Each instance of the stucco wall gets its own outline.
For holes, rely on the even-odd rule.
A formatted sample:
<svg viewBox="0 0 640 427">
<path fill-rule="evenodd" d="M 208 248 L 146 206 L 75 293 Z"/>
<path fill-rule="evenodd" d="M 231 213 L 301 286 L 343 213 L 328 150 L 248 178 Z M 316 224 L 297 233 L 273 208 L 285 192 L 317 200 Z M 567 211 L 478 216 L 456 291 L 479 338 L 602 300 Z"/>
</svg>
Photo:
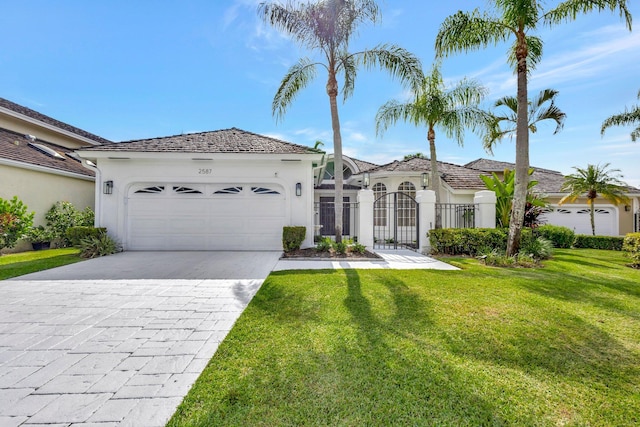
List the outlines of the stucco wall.
<svg viewBox="0 0 640 427">
<path fill-rule="evenodd" d="M 230 183 L 234 184 L 251 183 L 273 183 L 278 184 L 285 188 L 288 214 L 285 225 L 302 225 L 307 227 L 307 237 L 302 246 L 306 247 L 313 246 L 313 202 L 314 201 L 312 158 L 296 161 L 282 161 L 280 155 L 247 155 L 234 159 L 228 156 L 206 155 L 214 160 L 195 160 L 188 158 L 181 158 L 175 154 L 168 153 L 164 158 L 148 159 L 118 159 L 98 158 L 97 163 L 100 173 L 100 181 L 96 188 L 96 218 L 97 224 L 107 228 L 109 233 L 123 244 L 124 249 L 127 250 L 127 203 L 130 187 L 136 183 Z M 102 194 L 102 182 L 112 180 L 114 184 L 113 194 L 109 195 Z M 302 184 L 302 195 L 298 197 L 295 193 L 295 186 L 298 181 Z M 209 173 L 201 173 L 208 169 Z"/>
<path fill-rule="evenodd" d="M 35 135 L 39 139 L 69 148 L 74 148 L 85 147 L 91 145 L 90 143 L 75 138 L 69 135 L 63 134 L 22 120 L 0 113 L 0 127 L 11 130 L 18 133 Z"/>
<path fill-rule="evenodd" d="M 56 201 L 69 201 L 77 208 L 81 210 L 87 207 L 94 208 L 94 181 L 68 177 L 4 165 L 0 165 L 0 197 L 4 199 L 10 199 L 14 196 L 18 196 L 28 207 L 29 211 L 35 211 L 34 225 L 45 225 L 45 214 Z"/>
</svg>

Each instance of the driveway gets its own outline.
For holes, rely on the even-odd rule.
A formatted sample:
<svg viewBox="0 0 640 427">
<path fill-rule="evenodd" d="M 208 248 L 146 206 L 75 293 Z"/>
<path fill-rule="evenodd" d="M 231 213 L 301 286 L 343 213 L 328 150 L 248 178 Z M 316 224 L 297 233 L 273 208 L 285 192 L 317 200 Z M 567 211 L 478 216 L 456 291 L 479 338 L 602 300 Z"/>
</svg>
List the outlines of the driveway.
<svg viewBox="0 0 640 427">
<path fill-rule="evenodd" d="M 278 261 L 279 252 L 126 252 L 0 282 L 0 426 L 51 424 L 58 426 L 164 426 L 244 309 Z"/>
</svg>

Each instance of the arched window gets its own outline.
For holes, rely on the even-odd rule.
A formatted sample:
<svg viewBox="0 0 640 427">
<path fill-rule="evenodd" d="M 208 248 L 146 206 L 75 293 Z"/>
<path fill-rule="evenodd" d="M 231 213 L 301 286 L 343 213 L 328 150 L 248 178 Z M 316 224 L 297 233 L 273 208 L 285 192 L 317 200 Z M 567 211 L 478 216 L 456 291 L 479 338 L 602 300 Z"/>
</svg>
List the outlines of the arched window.
<svg viewBox="0 0 640 427">
<path fill-rule="evenodd" d="M 412 182 L 404 181 L 398 188 L 399 193 L 398 196 L 398 205 L 397 209 L 398 213 L 398 226 L 405 227 L 414 227 L 416 224 L 416 202 L 415 204 L 416 190 L 415 186 Z"/>
<path fill-rule="evenodd" d="M 387 201 L 385 196 L 387 195 L 386 186 L 382 183 L 376 183 L 372 188 L 374 195 L 374 226 L 387 226 Z"/>
<path fill-rule="evenodd" d="M 323 179 L 328 180 L 335 180 L 335 166 L 334 161 L 329 161 L 327 164 L 323 178 Z M 347 163 L 343 161 L 343 179 L 347 179 L 352 176 L 353 172 Z"/>
</svg>

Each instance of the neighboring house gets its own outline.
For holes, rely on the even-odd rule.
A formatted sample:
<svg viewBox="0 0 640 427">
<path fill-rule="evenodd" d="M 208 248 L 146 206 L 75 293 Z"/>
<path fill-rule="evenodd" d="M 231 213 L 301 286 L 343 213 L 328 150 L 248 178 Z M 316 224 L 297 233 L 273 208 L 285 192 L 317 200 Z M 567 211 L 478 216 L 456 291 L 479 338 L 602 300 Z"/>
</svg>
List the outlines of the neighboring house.
<svg viewBox="0 0 640 427">
<path fill-rule="evenodd" d="M 282 227 L 288 225 L 307 225 L 307 236 L 303 246 L 313 246 L 313 213 L 314 187 L 324 156 L 319 150 L 233 128 L 224 130 L 106 144 L 78 150 L 85 163 L 89 160 L 96 166 L 96 224 L 107 228 L 110 234 L 121 242 L 125 250 L 282 250 Z"/>
<path fill-rule="evenodd" d="M 35 212 L 34 224 L 45 224 L 44 216 L 56 201 L 69 201 L 80 210 L 94 206 L 94 172 L 82 166 L 74 150 L 84 146 L 90 146 L 110 142 L 105 139 L 4 99 L 0 97 L 0 198 L 7 199 L 17 196 L 26 204 L 29 210 Z"/>
<path fill-rule="evenodd" d="M 535 190 L 546 195 L 551 208 L 540 217 L 544 223 L 565 226 L 572 229 L 578 234 L 592 234 L 590 221 L 589 208 L 586 197 L 577 199 L 575 203 L 557 204 L 566 193 L 561 190 L 565 177 L 559 172 L 551 170 L 533 167 L 534 171 L 530 179 L 538 181 Z M 595 201 L 595 229 L 597 235 L 605 235 L 616 236 L 640 230 L 640 190 L 633 187 L 628 187 L 626 193 L 630 200 L 629 204 L 613 205 L 608 200 L 598 197 Z M 495 173 L 502 178 L 505 169 L 514 169 L 516 164 L 486 159 L 479 159 L 465 165 L 465 167 L 478 170 L 487 174 Z"/>
</svg>

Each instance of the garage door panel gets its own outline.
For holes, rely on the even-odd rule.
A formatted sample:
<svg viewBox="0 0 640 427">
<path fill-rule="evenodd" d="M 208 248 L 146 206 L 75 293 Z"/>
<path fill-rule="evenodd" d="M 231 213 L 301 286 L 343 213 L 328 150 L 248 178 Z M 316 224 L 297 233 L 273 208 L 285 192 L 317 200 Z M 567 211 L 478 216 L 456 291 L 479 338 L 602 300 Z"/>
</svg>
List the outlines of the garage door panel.
<svg viewBox="0 0 640 427">
<path fill-rule="evenodd" d="M 564 206 L 553 209 L 554 211 L 542 214 L 540 218 L 543 223 L 567 227 L 571 229 L 577 234 L 592 234 L 591 221 L 590 219 L 589 208 Z M 615 209 L 611 207 L 596 207 L 594 218 L 596 235 L 607 235 L 614 236 L 618 234 Z"/>
<path fill-rule="evenodd" d="M 217 194 L 212 191 L 203 191 L 199 194 L 178 192 L 174 189 L 187 187 L 179 184 L 164 184 L 160 185 L 144 184 L 135 188 L 164 188 L 156 193 L 137 193 L 133 191 L 128 202 L 128 249 L 139 250 L 280 250 L 282 246 L 281 241 L 282 228 L 285 224 L 288 211 L 287 202 L 282 189 L 275 194 L 251 190 L 256 187 L 274 189 L 275 185 L 249 186 L 227 184 L 223 186 L 235 190 L 226 194 Z M 207 184 L 189 184 L 190 188 L 206 189 Z"/>
</svg>

